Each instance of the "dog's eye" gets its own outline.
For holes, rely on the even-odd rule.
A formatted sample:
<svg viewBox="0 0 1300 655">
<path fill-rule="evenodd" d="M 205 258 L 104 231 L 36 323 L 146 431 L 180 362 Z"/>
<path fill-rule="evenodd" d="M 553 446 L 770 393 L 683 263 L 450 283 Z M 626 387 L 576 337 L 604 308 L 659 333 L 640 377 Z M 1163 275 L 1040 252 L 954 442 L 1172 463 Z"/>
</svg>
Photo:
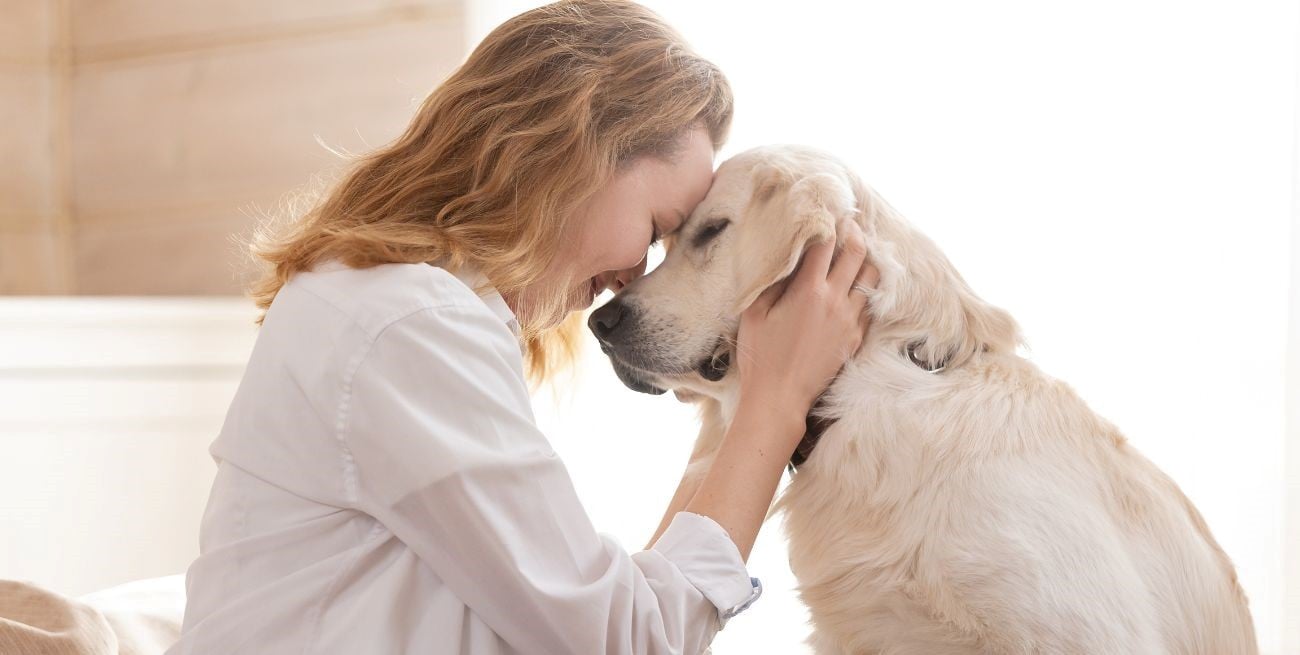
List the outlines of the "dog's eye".
<svg viewBox="0 0 1300 655">
<path fill-rule="evenodd" d="M 724 231 L 730 223 L 730 220 L 725 218 L 716 220 L 707 225 L 696 233 L 693 239 L 693 245 L 697 248 L 703 247 Z"/>
</svg>

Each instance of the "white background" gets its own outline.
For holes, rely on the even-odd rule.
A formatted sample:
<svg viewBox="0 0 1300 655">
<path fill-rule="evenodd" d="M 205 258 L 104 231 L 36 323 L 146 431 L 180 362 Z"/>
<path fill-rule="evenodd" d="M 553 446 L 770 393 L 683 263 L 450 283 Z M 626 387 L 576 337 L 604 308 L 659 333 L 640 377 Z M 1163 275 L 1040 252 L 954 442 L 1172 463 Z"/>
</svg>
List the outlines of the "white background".
<svg viewBox="0 0 1300 655">
<path fill-rule="evenodd" d="M 1290 480 L 1294 516 L 1297 454 L 1284 448 L 1289 410 L 1296 444 L 1297 336 L 1287 327 L 1292 278 L 1297 6 L 1283 1 L 893 2 L 708 3 L 666 0 L 649 2 L 727 73 L 737 93 L 736 122 L 725 156 L 764 142 L 796 142 L 822 146 L 847 160 L 894 205 L 939 242 L 977 291 L 1018 317 L 1039 366 L 1068 382 L 1182 486 L 1235 562 L 1249 596 L 1264 653 L 1300 653 L 1295 525 L 1289 545 L 1284 545 L 1285 478 Z M 560 403 L 539 398 L 538 415 L 568 463 L 598 527 L 621 538 L 629 549 L 643 546 L 673 490 L 695 430 L 691 412 L 669 397 L 640 396 L 621 388 L 593 347 L 580 380 Z M 719 635 L 714 652 L 798 653 L 805 615 L 794 598 L 779 531 L 768 526 L 749 566 L 768 586 L 766 597 Z M 471 43 L 502 19 L 534 3 L 503 1 L 478 2 Z M 1286 406 L 1287 357 L 1291 357 L 1291 405 Z"/>
</svg>

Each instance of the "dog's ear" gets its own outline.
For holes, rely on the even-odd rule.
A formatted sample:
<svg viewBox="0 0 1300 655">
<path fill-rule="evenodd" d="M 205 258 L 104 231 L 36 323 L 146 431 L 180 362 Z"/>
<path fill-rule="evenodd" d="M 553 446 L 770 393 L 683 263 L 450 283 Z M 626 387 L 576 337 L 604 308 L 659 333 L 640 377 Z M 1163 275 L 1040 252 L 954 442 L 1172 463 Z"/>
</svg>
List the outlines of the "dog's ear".
<svg viewBox="0 0 1300 655">
<path fill-rule="evenodd" d="M 874 322 L 890 324 L 894 334 L 903 335 L 912 355 L 928 364 L 956 368 L 981 353 L 1010 353 L 1021 343 L 1019 328 L 1009 313 L 982 300 L 969 286 L 934 242 L 909 226 L 882 200 L 868 190 L 863 190 L 864 210 L 873 262 L 881 272 L 880 281 L 869 301 Z M 882 233 L 889 238 L 871 237 Z"/>
<path fill-rule="evenodd" d="M 838 220 L 856 213 L 854 194 L 847 179 L 832 173 L 820 173 L 797 178 L 789 171 L 776 164 L 764 163 L 755 168 L 752 194 L 749 205 L 744 212 L 746 224 L 738 240 L 734 262 L 738 293 L 733 313 L 738 314 L 750 305 L 763 291 L 787 278 L 793 273 L 806 249 L 812 244 L 835 239 Z"/>
</svg>

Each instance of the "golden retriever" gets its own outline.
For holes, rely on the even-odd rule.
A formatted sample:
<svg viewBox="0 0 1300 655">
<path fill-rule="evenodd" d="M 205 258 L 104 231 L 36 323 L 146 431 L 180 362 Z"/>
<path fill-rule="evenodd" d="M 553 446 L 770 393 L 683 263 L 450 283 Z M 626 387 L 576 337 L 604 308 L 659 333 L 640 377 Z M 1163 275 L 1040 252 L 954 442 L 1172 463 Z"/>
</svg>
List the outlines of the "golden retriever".
<svg viewBox="0 0 1300 655">
<path fill-rule="evenodd" d="M 625 289 L 591 317 L 599 339 L 622 381 L 635 390 L 660 393 L 670 388 L 700 401 L 704 420 L 692 467 L 702 472 L 734 412 L 738 388 L 729 372 L 740 312 L 765 289 L 791 275 L 808 243 L 833 238 L 838 219 L 850 216 L 862 226 L 881 281 L 869 297 L 873 321 L 860 352 L 844 368 L 815 408 L 819 439 L 807 439 L 796 454 L 797 471 L 772 510 L 785 512 L 791 566 L 812 617 L 810 644 L 817 653 L 926 654 L 992 653 L 1187 654 L 1231 655 L 1257 652 L 1252 621 L 1232 565 L 1178 485 L 1132 448 L 1116 427 L 1094 413 L 1072 390 L 1017 354 L 1018 327 L 1008 313 L 978 298 L 942 253 L 840 162 L 822 153 L 797 147 L 766 147 L 743 153 L 720 165 L 712 190 L 673 237 L 663 264 Z"/>
</svg>

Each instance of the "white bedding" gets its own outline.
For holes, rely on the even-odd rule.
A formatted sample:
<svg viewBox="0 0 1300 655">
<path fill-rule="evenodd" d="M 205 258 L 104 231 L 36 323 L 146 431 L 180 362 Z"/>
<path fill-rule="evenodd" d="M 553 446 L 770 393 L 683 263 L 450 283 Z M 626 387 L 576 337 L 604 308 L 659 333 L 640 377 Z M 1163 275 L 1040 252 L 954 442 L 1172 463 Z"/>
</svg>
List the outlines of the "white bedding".
<svg viewBox="0 0 1300 655">
<path fill-rule="evenodd" d="M 161 655 L 179 636 L 185 601 L 183 574 L 131 582 L 76 598 L 67 597 L 26 582 L 0 580 L 0 653 L 40 653 L 44 655 Z"/>
</svg>

